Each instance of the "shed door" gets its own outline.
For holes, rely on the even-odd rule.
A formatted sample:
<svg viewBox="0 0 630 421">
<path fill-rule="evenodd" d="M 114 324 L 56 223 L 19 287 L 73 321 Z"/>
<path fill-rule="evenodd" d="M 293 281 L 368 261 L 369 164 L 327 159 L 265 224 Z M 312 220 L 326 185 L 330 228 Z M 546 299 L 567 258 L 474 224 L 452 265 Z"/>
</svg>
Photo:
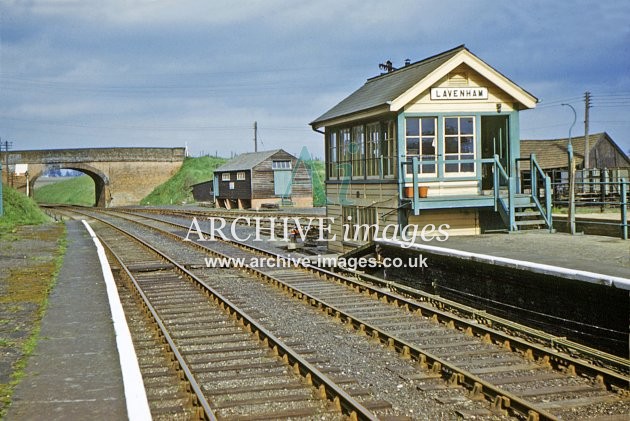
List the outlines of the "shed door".
<svg viewBox="0 0 630 421">
<path fill-rule="evenodd" d="M 274 170 L 274 192 L 276 196 L 289 197 L 291 194 L 291 179 L 292 171 L 288 170 Z"/>
</svg>

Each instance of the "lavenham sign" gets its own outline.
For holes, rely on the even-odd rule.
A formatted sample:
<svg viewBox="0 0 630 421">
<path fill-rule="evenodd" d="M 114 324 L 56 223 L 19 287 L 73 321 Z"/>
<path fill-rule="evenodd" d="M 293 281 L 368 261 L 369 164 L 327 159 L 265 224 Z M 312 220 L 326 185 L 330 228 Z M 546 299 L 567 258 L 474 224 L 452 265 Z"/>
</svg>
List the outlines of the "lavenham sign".
<svg viewBox="0 0 630 421">
<path fill-rule="evenodd" d="M 468 100 L 475 99 L 488 100 L 488 89 L 484 87 L 460 87 L 458 88 L 431 88 L 430 95 L 431 100 Z"/>
</svg>

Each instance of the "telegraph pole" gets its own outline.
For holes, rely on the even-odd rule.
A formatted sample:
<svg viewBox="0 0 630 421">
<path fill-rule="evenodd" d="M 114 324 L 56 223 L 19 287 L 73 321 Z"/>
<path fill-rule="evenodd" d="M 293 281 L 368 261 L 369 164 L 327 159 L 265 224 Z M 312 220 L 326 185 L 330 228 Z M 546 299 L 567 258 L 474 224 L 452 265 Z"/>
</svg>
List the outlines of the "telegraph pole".
<svg viewBox="0 0 630 421">
<path fill-rule="evenodd" d="M 589 133 L 589 110 L 592 106 L 591 105 L 591 93 L 588 91 L 586 91 L 584 96 L 585 102 L 585 118 L 584 122 L 585 140 L 584 165 L 584 169 L 589 169 L 590 165 L 590 156 Z"/>
<path fill-rule="evenodd" d="M 2 182 L 2 164 L 0 161 L 0 217 L 3 216 L 3 201 Z"/>
<path fill-rule="evenodd" d="M 10 147 L 12 147 L 13 143 L 14 142 L 10 142 L 7 140 L 4 141 L 5 153 L 5 165 L 6 177 L 7 185 L 13 185 L 13 181 L 10 177 L 9 166 L 9 157 L 8 152 Z M 0 142 L 0 152 L 2 148 L 2 142 Z"/>
<path fill-rule="evenodd" d="M 256 152 L 258 151 L 257 144 L 257 121 L 255 121 L 254 124 L 253 129 L 254 127 L 254 152 Z"/>
<path fill-rule="evenodd" d="M 2 179 L 2 164 L 0 161 L 0 216 L 3 216 L 3 195 L 2 186 L 3 188 Z M 2 143 L 0 138 L 0 153 L 2 149 Z M 8 171 L 8 165 L 7 168 L 5 171 Z M 7 178 L 7 183 L 8 181 L 8 176 Z M 7 156 L 8 158 L 8 153 Z"/>
</svg>

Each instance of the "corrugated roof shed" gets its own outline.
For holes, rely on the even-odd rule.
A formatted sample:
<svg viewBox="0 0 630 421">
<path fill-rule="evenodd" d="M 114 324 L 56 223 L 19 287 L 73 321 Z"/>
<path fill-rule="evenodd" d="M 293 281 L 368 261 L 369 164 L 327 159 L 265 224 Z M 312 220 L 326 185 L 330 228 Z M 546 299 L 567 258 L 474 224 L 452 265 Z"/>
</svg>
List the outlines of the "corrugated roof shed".
<svg viewBox="0 0 630 421">
<path fill-rule="evenodd" d="M 521 140 L 520 144 L 522 157 L 527 157 L 534 153 L 538 162 L 542 169 L 560 168 L 564 168 L 568 167 L 567 147 L 568 147 L 568 138 L 561 139 L 539 140 Z M 578 167 L 583 165 L 585 147 L 584 136 L 572 137 L 572 142 L 575 159 Z M 589 145 L 591 150 L 601 141 L 608 141 L 616 148 L 618 152 L 628 160 L 627 156 L 605 132 L 589 135 Z M 630 165 L 630 160 L 627 164 Z"/>
<path fill-rule="evenodd" d="M 431 73 L 440 66 L 462 50 L 466 49 L 464 45 L 460 46 L 393 71 L 370 79 L 360 88 L 322 115 L 309 124 L 314 125 L 324 121 L 381 106 L 397 98 Z"/>
<path fill-rule="evenodd" d="M 214 172 L 239 171 L 250 170 L 254 167 L 280 151 L 283 149 L 276 149 L 276 150 L 247 153 L 240 154 L 221 166 L 215 169 Z"/>
</svg>

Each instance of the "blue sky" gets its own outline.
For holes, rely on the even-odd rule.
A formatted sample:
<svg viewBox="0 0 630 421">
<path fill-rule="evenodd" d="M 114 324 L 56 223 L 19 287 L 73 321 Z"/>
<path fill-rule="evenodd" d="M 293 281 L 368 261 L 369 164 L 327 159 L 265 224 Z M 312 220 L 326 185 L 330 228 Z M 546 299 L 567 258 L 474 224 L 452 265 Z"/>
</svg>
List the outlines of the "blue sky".
<svg viewBox="0 0 630 421">
<path fill-rule="evenodd" d="M 400 67 L 406 58 L 416 61 L 461 44 L 540 99 L 537 109 L 521 112 L 521 138 L 540 139 L 567 136 L 573 114 L 562 102 L 574 104 L 578 115 L 573 135 L 583 134 L 584 91 L 592 92 L 591 133 L 607 131 L 625 151 L 630 150 L 630 1 L 580 1 L 570 2 L 526 1 L 312 0 L 308 2 L 289 0 L 233 1 L 201 0 L 28 0 L 0 0 L 0 138 L 12 141 L 14 149 L 127 146 L 188 146 L 192 154 L 209 153 L 225 156 L 253 150 L 253 121 L 258 121 L 260 149 L 282 148 L 297 154 L 304 145 L 316 156 L 323 156 L 323 136 L 312 131 L 307 124 L 379 72 L 378 65 L 388 59 Z"/>
</svg>

